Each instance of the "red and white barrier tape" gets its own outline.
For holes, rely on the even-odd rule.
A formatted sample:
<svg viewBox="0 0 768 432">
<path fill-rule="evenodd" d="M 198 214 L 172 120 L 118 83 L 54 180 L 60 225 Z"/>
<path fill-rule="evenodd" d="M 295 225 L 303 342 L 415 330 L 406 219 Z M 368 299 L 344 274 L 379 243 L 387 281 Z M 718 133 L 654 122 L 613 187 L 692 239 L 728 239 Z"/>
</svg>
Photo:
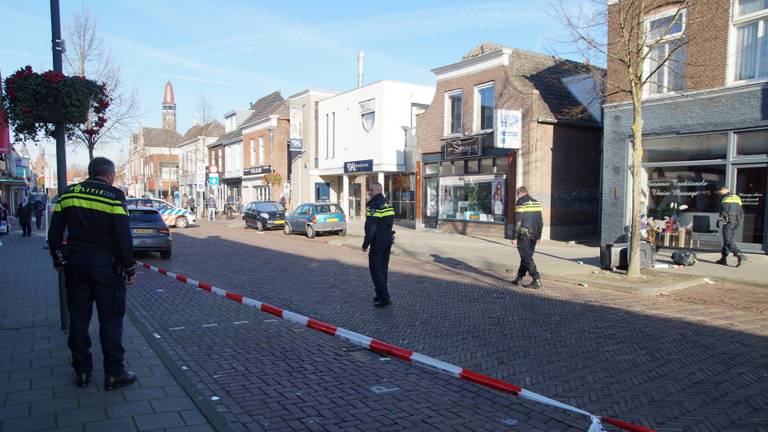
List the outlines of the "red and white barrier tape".
<svg viewBox="0 0 768 432">
<path fill-rule="evenodd" d="M 606 416 L 596 416 L 584 410 L 568 405 L 487 375 L 482 374 L 403 348 L 392 345 L 355 332 L 320 321 L 225 290 L 145 263 L 137 262 L 145 268 L 241 304 L 254 307 L 262 311 L 283 319 L 338 338 L 378 353 L 394 357 L 404 361 L 414 363 L 492 389 L 586 416 L 590 419 L 591 425 L 587 432 L 604 432 L 603 422 L 631 432 L 656 432 L 651 429 Z"/>
</svg>

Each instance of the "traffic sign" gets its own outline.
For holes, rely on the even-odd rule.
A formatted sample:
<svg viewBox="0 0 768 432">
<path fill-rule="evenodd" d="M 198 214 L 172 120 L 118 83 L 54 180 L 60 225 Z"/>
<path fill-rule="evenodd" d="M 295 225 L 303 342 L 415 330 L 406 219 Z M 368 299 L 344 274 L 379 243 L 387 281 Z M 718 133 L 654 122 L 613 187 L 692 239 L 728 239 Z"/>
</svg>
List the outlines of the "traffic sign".
<svg viewBox="0 0 768 432">
<path fill-rule="evenodd" d="M 219 183 L 219 178 L 218 173 L 210 173 L 208 179 L 209 185 L 213 186 L 217 186 Z"/>
</svg>

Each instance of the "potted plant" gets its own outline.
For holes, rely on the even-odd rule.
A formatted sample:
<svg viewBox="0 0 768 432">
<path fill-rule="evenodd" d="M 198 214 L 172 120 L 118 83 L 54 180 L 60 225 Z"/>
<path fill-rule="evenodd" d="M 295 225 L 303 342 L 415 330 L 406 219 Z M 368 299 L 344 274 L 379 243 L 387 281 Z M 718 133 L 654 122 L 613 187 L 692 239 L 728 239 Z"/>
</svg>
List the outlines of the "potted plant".
<svg viewBox="0 0 768 432">
<path fill-rule="evenodd" d="M 72 135 L 75 130 L 73 125 L 91 122 L 85 133 L 96 134 L 107 122 L 105 113 L 111 102 L 104 85 L 80 76 L 66 76 L 59 72 L 49 71 L 42 73 L 35 73 L 29 65 L 18 70 L 4 80 L 5 90 L 2 100 L 2 108 L 5 112 L 9 126 L 13 129 L 16 140 L 35 140 L 41 133 L 53 138 L 55 122 L 63 122 L 67 124 L 67 134 Z"/>
<path fill-rule="evenodd" d="M 267 186 L 280 184 L 282 181 L 282 176 L 278 173 L 273 171 L 268 173 L 263 176 L 263 181 Z"/>
</svg>

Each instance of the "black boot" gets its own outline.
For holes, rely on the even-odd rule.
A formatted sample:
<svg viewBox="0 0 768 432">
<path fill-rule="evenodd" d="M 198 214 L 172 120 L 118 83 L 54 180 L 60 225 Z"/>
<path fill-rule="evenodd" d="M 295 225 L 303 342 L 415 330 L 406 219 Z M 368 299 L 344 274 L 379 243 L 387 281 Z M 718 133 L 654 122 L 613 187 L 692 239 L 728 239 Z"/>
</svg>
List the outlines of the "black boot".
<svg viewBox="0 0 768 432">
<path fill-rule="evenodd" d="M 511 282 L 511 283 L 516 286 L 519 286 L 522 282 L 522 277 L 518 276 Z"/>
<path fill-rule="evenodd" d="M 534 278 L 532 282 L 530 284 L 524 285 L 524 287 L 529 288 L 537 289 L 542 287 L 542 285 L 540 279 Z"/>
<path fill-rule="evenodd" d="M 726 256 L 722 256 L 721 259 L 718 260 L 714 263 L 727 266 L 727 258 Z"/>
<path fill-rule="evenodd" d="M 105 380 L 105 390 L 109 391 L 114 390 L 118 388 L 130 385 L 136 382 L 137 378 L 134 372 L 128 371 L 124 371 L 121 375 L 117 376 L 107 376 Z"/>
<path fill-rule="evenodd" d="M 747 256 L 743 254 L 740 253 L 736 255 L 737 257 L 737 263 L 736 267 L 740 267 L 742 264 L 742 263 L 747 261 Z"/>
<path fill-rule="evenodd" d="M 79 387 L 84 388 L 88 387 L 89 384 L 92 378 L 92 372 L 85 372 L 81 373 L 77 373 L 76 376 L 76 385 Z"/>
</svg>

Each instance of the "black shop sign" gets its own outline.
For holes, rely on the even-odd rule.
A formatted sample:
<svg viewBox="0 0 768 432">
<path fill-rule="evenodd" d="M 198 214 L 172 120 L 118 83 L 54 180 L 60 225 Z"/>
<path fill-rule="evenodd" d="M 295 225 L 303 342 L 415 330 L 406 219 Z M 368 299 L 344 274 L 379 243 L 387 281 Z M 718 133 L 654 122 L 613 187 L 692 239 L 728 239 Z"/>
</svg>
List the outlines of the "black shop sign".
<svg viewBox="0 0 768 432">
<path fill-rule="evenodd" d="M 482 152 L 482 148 L 481 143 L 477 136 L 472 137 L 449 139 L 444 141 L 444 149 L 445 159 L 452 159 L 476 156 L 480 156 Z"/>
</svg>

